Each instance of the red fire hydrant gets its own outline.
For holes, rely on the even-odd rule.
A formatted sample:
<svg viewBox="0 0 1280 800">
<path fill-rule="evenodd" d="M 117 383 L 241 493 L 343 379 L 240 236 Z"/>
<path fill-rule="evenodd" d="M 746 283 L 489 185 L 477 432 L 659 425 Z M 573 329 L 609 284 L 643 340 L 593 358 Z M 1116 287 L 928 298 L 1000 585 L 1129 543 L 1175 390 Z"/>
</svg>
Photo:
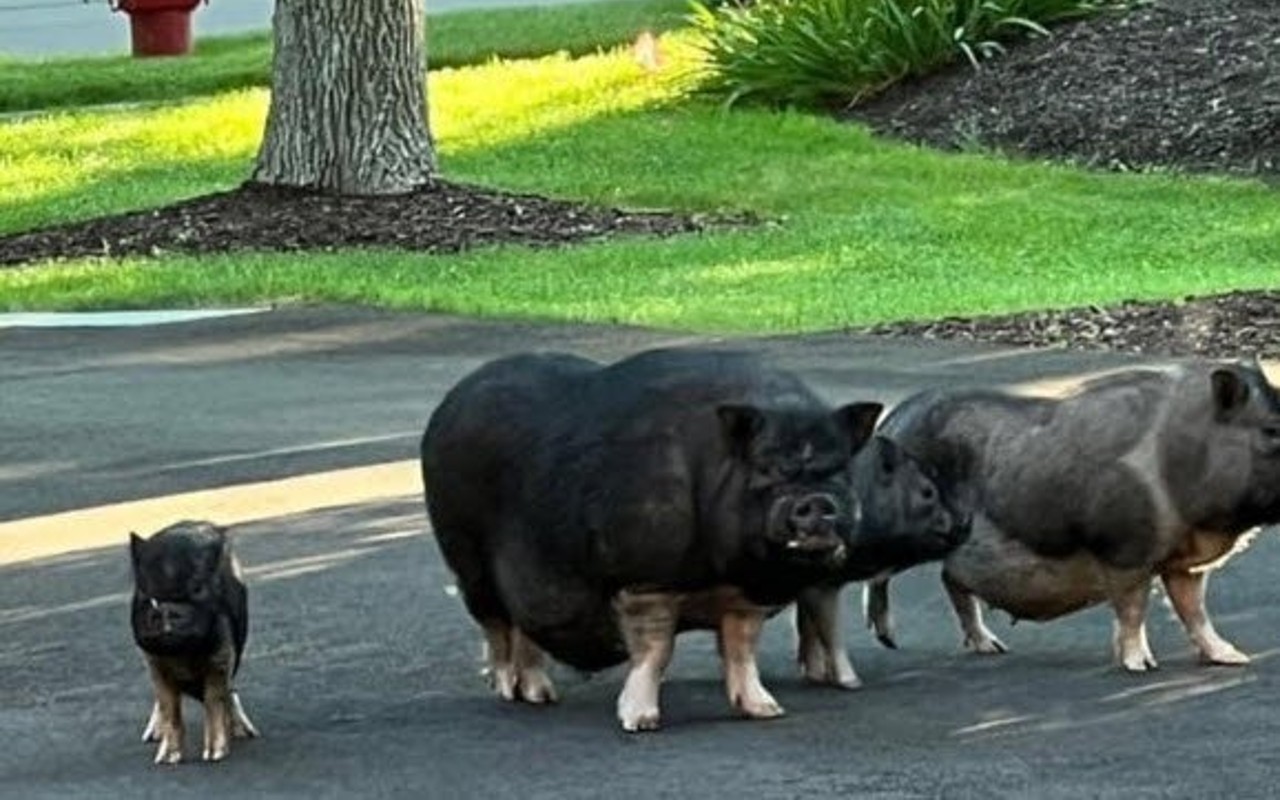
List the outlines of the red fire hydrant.
<svg viewBox="0 0 1280 800">
<path fill-rule="evenodd" d="M 189 53 L 191 48 L 191 14 L 201 0 L 113 0 L 112 9 L 129 14 L 132 46 L 132 52 L 135 57 L 181 55 Z"/>
</svg>

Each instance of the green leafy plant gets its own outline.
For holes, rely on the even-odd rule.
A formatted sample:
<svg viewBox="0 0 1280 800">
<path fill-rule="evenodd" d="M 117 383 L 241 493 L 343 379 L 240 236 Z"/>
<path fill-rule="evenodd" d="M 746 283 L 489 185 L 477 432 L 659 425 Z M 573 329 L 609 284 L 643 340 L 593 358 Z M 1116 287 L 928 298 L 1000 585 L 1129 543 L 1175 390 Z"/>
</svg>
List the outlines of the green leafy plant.
<svg viewBox="0 0 1280 800">
<path fill-rule="evenodd" d="M 1022 36 L 1048 36 L 1048 25 L 1129 6 L 1122 0 L 758 0 L 750 4 L 720 2 L 713 7 L 699 0 L 692 0 L 690 19 L 698 34 L 697 46 L 704 56 L 702 86 L 731 104 L 748 99 L 774 104 L 808 106 L 854 105 L 905 78 L 927 74 L 961 57 L 977 68 L 982 61 L 1003 52 L 1002 42 Z"/>
</svg>

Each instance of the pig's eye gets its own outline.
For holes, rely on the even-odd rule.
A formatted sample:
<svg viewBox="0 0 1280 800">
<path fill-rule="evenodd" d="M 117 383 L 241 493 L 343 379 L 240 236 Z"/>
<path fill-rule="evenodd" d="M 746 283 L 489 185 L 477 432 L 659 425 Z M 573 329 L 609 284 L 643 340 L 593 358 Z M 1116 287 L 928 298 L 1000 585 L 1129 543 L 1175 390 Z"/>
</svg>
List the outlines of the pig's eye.
<svg viewBox="0 0 1280 800">
<path fill-rule="evenodd" d="M 921 488 L 920 495 L 922 499 L 927 502 L 933 502 L 936 498 L 936 492 L 933 486 L 927 485 Z"/>
</svg>

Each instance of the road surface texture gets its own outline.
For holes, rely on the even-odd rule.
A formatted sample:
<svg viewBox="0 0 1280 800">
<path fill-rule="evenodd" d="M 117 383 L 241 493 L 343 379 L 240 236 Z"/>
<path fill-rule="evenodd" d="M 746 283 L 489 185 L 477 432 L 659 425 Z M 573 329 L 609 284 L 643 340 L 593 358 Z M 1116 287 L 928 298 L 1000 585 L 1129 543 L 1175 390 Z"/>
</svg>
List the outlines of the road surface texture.
<svg viewBox="0 0 1280 800">
<path fill-rule="evenodd" d="M 233 529 L 250 588 L 253 621 L 239 690 L 264 738 L 235 744 L 228 762 L 152 767 L 153 746 L 137 741 L 150 705 L 148 681 L 128 632 L 128 562 L 123 530 L 100 532 L 112 545 L 17 561 L 0 546 L 0 795 L 17 798 L 166 797 L 684 798 L 1147 797 L 1270 796 L 1280 761 L 1280 662 L 1274 658 L 1280 610 L 1280 548 L 1270 533 L 1225 568 L 1211 586 L 1210 603 L 1223 633 L 1256 658 L 1246 669 L 1200 667 L 1163 601 L 1153 603 L 1149 629 L 1161 670 L 1143 677 L 1123 674 L 1109 666 L 1110 612 L 1096 609 L 1047 625 L 990 620 L 1013 652 L 1000 658 L 964 655 L 933 566 L 917 569 L 893 585 L 901 651 L 881 650 L 859 624 L 856 592 L 847 592 L 845 627 L 865 688 L 855 692 L 808 687 L 795 675 L 789 619 L 772 621 L 761 648 L 761 672 L 790 714 L 769 723 L 738 720 L 727 708 L 710 635 L 684 635 L 664 690 L 664 731 L 623 735 L 612 716 L 620 672 L 585 677 L 557 669 L 562 702 L 552 709 L 509 705 L 492 698 L 479 677 L 479 640 L 430 539 L 416 491 L 399 496 L 314 509 L 239 524 Z M 508 323 L 356 310 L 297 309 L 142 328 L 0 330 L 0 530 L 71 509 L 411 458 L 425 418 L 451 383 L 484 359 L 522 349 L 559 348 L 610 359 L 653 344 L 692 343 L 701 337 L 636 329 Z M 891 402 L 927 384 L 1044 386 L 1132 361 L 1107 356 L 1001 350 L 869 340 L 833 334 L 741 341 L 796 369 L 832 400 L 877 397 Z M 188 704 L 188 753 L 199 743 L 199 712 Z"/>
</svg>

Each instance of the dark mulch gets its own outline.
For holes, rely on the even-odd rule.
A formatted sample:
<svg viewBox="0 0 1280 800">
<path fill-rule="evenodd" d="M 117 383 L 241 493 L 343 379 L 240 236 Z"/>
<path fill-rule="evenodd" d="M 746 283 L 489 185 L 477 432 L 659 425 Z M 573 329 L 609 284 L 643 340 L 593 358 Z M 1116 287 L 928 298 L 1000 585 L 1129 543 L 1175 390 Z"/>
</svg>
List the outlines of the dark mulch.
<svg viewBox="0 0 1280 800">
<path fill-rule="evenodd" d="M 53 258 L 148 255 L 164 252 L 206 253 L 248 249 L 286 251 L 378 246 L 436 252 L 453 252 L 482 245 L 511 244 L 550 246 L 600 239 L 621 234 L 669 235 L 701 230 L 711 225 L 750 222 L 749 218 L 705 218 L 661 212 L 632 212 L 556 200 L 532 194 L 513 194 L 438 180 L 429 188 L 393 197 L 342 197 L 254 184 L 162 207 L 0 237 L 0 266 Z"/>
<path fill-rule="evenodd" d="M 1242 173 L 1280 179 L 1280 0 L 1158 0 L 1151 6 L 1056 28 L 1051 39 L 1018 46 L 976 71 L 964 63 L 922 80 L 902 84 L 849 114 L 880 132 L 943 148 L 982 147 L 1115 169 L 1164 167 L 1182 170 Z"/>
<path fill-rule="evenodd" d="M 887 335 L 989 342 L 1023 346 L 1103 349 L 1152 355 L 1280 358 L 1280 291 L 1236 292 L 1205 298 L 1189 298 L 1180 303 L 1164 302 L 1149 303 L 1129 302 L 1106 308 L 1090 307 L 975 318 L 953 318 L 917 323 L 896 323 L 867 327 L 857 332 Z"/>
</svg>

